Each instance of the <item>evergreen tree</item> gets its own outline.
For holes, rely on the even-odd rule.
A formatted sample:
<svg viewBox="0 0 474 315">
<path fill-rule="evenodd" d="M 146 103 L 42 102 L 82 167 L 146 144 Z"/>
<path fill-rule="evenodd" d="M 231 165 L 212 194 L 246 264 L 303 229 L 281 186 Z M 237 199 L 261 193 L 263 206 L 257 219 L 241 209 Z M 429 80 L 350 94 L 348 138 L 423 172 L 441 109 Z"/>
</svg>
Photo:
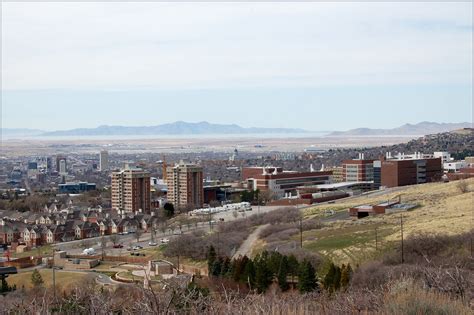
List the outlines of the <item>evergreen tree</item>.
<svg viewBox="0 0 474 315">
<path fill-rule="evenodd" d="M 35 269 L 32 274 L 31 279 L 33 286 L 36 287 L 42 286 L 44 282 L 41 275 L 38 271 L 39 270 Z"/>
<path fill-rule="evenodd" d="M 288 257 L 283 255 L 281 255 L 281 257 L 279 269 L 276 274 L 278 282 L 280 288 L 283 292 L 288 290 L 289 289 L 289 285 L 287 280 L 289 267 L 288 264 Z"/>
<path fill-rule="evenodd" d="M 243 282 L 247 283 L 251 289 L 255 287 L 255 276 L 256 272 L 255 270 L 255 266 L 254 262 L 250 259 L 248 259 L 245 265 L 245 267 L 244 271 L 242 275 Z"/>
<path fill-rule="evenodd" d="M 298 276 L 298 288 L 301 294 L 302 293 L 306 293 L 311 292 L 317 289 L 318 286 L 315 273 L 315 269 L 309 261 L 305 259 L 300 265 Z"/>
<path fill-rule="evenodd" d="M 16 285 L 11 286 L 9 285 L 4 277 L 1 278 L 0 294 L 3 293 L 9 292 L 11 291 L 15 291 L 16 289 Z"/>
<path fill-rule="evenodd" d="M 243 256 L 233 260 L 231 270 L 232 268 L 232 277 L 234 281 L 239 282 L 245 282 L 248 280 L 247 279 L 244 273 L 245 273 L 246 266 L 249 260 L 247 256 Z"/>
<path fill-rule="evenodd" d="M 255 262 L 255 285 L 259 293 L 264 293 L 268 288 L 272 282 L 273 275 L 267 265 L 267 263 L 264 259 L 260 259 L 256 261 Z"/>
<path fill-rule="evenodd" d="M 352 269 L 349 263 L 346 267 L 343 263 L 341 270 L 341 279 L 340 284 L 341 288 L 347 288 L 350 282 L 350 281 L 352 274 Z"/>
<path fill-rule="evenodd" d="M 288 255 L 288 272 L 290 276 L 291 274 L 292 281 L 294 281 L 294 278 L 298 275 L 299 267 L 299 263 L 295 256 L 292 253 L 289 257 Z"/>
<path fill-rule="evenodd" d="M 222 261 L 221 270 L 220 275 L 224 277 L 229 277 L 227 276 L 231 275 L 231 262 L 229 258 L 227 257 L 225 257 Z"/>
<path fill-rule="evenodd" d="M 209 248 L 207 255 L 208 272 L 210 276 L 211 275 L 214 264 L 217 259 L 215 248 L 211 245 Z"/>
<path fill-rule="evenodd" d="M 211 269 L 210 274 L 211 275 L 215 277 L 217 277 L 221 275 L 222 267 L 223 263 L 223 259 L 221 258 L 217 259 L 216 259 L 212 265 Z"/>
<path fill-rule="evenodd" d="M 336 266 L 335 269 L 335 273 L 333 283 L 333 290 L 336 291 L 340 289 L 341 281 L 341 268 L 338 266 Z"/>
<path fill-rule="evenodd" d="M 323 285 L 325 289 L 331 292 L 333 291 L 335 274 L 336 274 L 336 266 L 331 261 L 329 268 L 329 269 L 325 276 L 323 280 Z"/>
</svg>

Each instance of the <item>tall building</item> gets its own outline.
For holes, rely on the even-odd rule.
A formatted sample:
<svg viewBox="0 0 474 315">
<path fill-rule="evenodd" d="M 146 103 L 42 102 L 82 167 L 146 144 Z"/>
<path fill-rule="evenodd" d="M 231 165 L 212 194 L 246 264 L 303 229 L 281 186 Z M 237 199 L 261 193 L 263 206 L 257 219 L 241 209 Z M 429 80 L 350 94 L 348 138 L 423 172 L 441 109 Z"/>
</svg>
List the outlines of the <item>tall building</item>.
<svg viewBox="0 0 474 315">
<path fill-rule="evenodd" d="M 64 175 L 67 171 L 67 161 L 66 157 L 57 155 L 59 156 L 56 157 L 56 171 L 59 173 L 63 173 Z M 62 165 L 63 169 L 61 172 L 61 165 Z"/>
<path fill-rule="evenodd" d="M 53 161 L 51 157 L 47 157 L 46 160 L 46 169 L 49 174 L 52 170 L 53 172 Z"/>
<path fill-rule="evenodd" d="M 109 167 L 108 151 L 104 150 L 100 152 L 99 160 L 100 158 L 99 165 L 100 171 L 108 171 Z"/>
<path fill-rule="evenodd" d="M 359 154 L 359 159 L 347 160 L 343 161 L 343 174 L 344 182 L 355 182 L 374 181 L 374 173 L 373 169 L 374 165 L 374 160 L 365 159 L 363 154 Z"/>
<path fill-rule="evenodd" d="M 112 177 L 111 186 L 112 207 L 113 209 L 122 211 L 126 213 L 135 213 L 140 211 L 140 210 L 146 213 L 150 212 L 151 205 L 150 196 L 150 173 L 139 168 L 129 168 L 122 170 L 113 172 L 111 176 Z"/>
<path fill-rule="evenodd" d="M 67 166 L 66 161 L 65 159 L 61 159 L 59 162 L 59 174 L 63 175 L 66 174 L 67 174 Z"/>
<path fill-rule="evenodd" d="M 167 174 L 166 178 L 168 190 L 167 196 L 169 201 L 177 208 L 184 208 L 188 206 L 192 206 L 196 208 L 199 208 L 203 206 L 204 195 L 203 184 L 203 171 L 202 167 L 194 164 L 186 164 L 181 162 L 173 167 L 167 167 Z"/>
</svg>

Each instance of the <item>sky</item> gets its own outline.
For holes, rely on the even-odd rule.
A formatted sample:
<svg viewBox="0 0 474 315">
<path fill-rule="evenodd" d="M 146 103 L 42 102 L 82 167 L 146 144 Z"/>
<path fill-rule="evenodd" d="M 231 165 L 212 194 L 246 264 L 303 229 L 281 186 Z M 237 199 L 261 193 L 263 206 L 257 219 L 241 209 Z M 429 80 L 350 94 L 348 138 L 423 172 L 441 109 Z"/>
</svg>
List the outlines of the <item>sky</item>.
<svg viewBox="0 0 474 315">
<path fill-rule="evenodd" d="M 278 127 L 314 130 L 345 130 L 359 127 L 388 128 L 423 121 L 450 122 L 472 121 L 472 3 L 404 3 L 345 2 L 341 3 L 158 3 L 96 3 L 86 2 L 64 3 L 23 3 L 3 2 L 2 10 L 2 127 L 54 130 L 111 125 L 144 126 L 179 121 L 225 123 L 235 123 L 245 127 Z"/>
</svg>

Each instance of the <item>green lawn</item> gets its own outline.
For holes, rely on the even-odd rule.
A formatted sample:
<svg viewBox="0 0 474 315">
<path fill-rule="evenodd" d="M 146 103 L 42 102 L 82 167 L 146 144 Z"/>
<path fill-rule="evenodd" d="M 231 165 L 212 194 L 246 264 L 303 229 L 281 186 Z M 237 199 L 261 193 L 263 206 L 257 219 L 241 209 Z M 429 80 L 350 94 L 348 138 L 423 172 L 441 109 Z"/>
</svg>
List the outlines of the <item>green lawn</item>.
<svg viewBox="0 0 474 315">
<path fill-rule="evenodd" d="M 372 259 L 394 244 L 386 241 L 382 241 L 386 236 L 391 235 L 396 232 L 397 227 L 389 225 L 361 224 L 357 225 L 342 226 L 337 228 L 307 231 L 303 235 L 304 242 L 303 244 L 304 248 L 310 251 L 314 251 L 324 255 L 338 262 L 350 262 L 354 264 L 360 263 L 368 259 Z M 377 246 L 378 252 L 376 251 L 375 230 L 377 226 L 377 234 L 378 242 Z"/>
<path fill-rule="evenodd" d="M 65 288 L 70 287 L 77 284 L 83 280 L 87 279 L 90 275 L 83 273 L 72 272 L 56 271 L 55 274 L 57 288 Z M 12 275 L 7 278 L 7 282 L 11 285 L 16 285 L 18 289 L 23 287 L 26 289 L 33 288 L 31 280 L 32 271 L 29 272 L 21 273 L 14 275 Z M 52 287 L 53 283 L 52 270 L 50 269 L 43 269 L 39 271 L 41 275 L 44 282 L 43 287 Z"/>
</svg>

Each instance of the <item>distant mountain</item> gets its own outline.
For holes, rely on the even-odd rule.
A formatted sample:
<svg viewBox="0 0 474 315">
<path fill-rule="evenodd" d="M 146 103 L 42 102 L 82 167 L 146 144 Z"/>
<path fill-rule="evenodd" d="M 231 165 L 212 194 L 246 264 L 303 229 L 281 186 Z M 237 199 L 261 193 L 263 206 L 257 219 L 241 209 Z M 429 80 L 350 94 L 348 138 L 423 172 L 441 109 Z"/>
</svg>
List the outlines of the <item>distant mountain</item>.
<svg viewBox="0 0 474 315">
<path fill-rule="evenodd" d="M 179 121 L 174 123 L 152 126 L 111 126 L 105 125 L 94 128 L 84 128 L 59 131 L 45 132 L 40 136 L 107 136 L 130 135 L 180 135 L 211 134 L 253 134 L 298 133 L 304 133 L 308 131 L 300 129 L 274 128 L 247 128 L 241 127 L 235 124 L 228 125 L 222 124 L 214 124 L 206 122 L 191 123 Z"/>
<path fill-rule="evenodd" d="M 2 128 L 1 131 L 2 136 L 9 137 L 15 137 L 30 136 L 34 136 L 39 135 L 44 133 L 46 131 L 36 129 L 18 128 Z"/>
<path fill-rule="evenodd" d="M 434 134 L 452 131 L 454 130 L 472 127 L 472 124 L 467 122 L 461 123 L 445 123 L 425 122 L 421 122 L 417 124 L 406 124 L 397 128 L 391 129 L 378 129 L 362 128 L 354 129 L 347 131 L 338 131 L 330 133 L 329 136 L 375 136 L 392 135 L 415 136 L 422 136 L 430 134 Z"/>
</svg>

